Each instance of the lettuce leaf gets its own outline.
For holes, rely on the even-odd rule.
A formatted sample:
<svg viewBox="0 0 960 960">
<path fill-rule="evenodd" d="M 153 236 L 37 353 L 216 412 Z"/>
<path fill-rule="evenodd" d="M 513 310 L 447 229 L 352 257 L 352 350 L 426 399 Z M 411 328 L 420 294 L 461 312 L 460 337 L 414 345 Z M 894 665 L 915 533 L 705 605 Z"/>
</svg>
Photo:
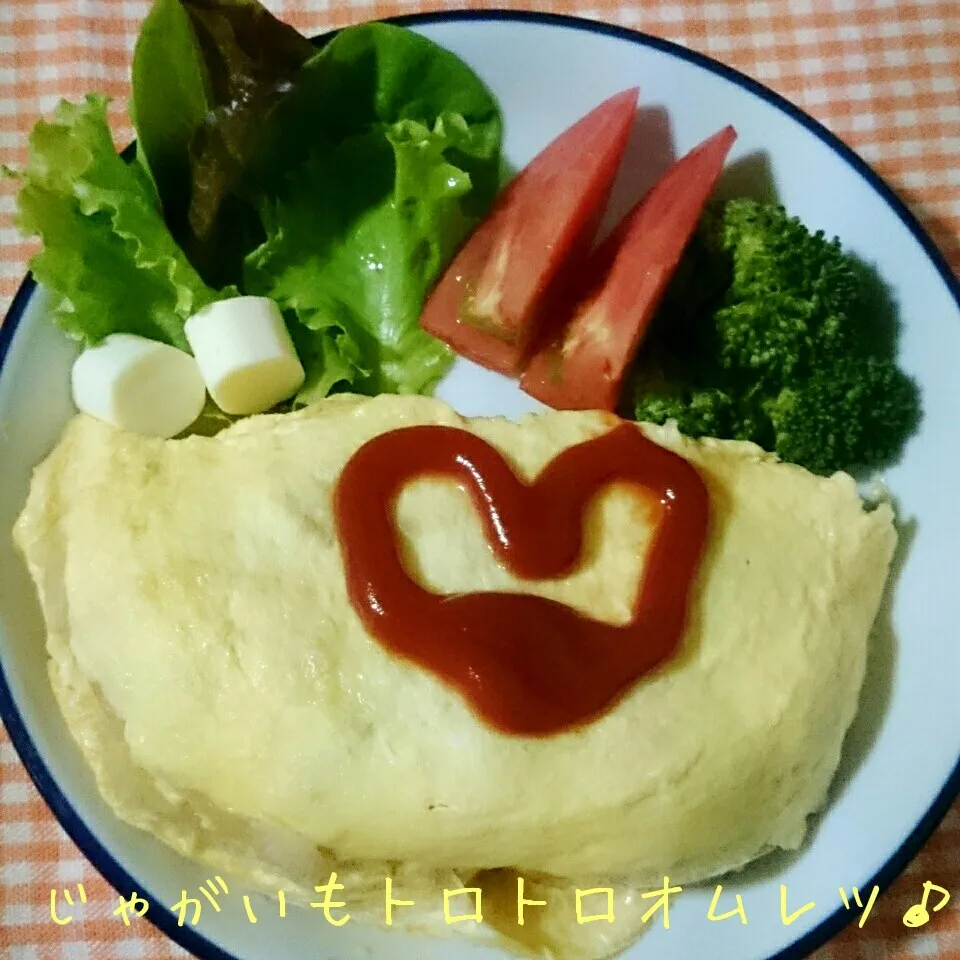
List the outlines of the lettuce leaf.
<svg viewBox="0 0 960 960">
<path fill-rule="evenodd" d="M 80 104 L 60 103 L 49 120 L 38 122 L 30 136 L 28 165 L 24 171 L 3 171 L 22 182 L 17 198 L 16 226 L 25 236 L 39 235 L 44 246 L 29 263 L 36 279 L 53 293 L 52 310 L 54 321 L 73 337 L 91 345 L 113 332 L 137 333 L 188 350 L 183 328 L 189 315 L 220 296 L 203 282 L 171 236 L 163 219 L 151 181 L 140 166 L 126 163 L 116 152 L 107 121 L 107 98 L 90 94 Z"/>
<path fill-rule="evenodd" d="M 447 369 L 451 355 L 445 346 L 419 329 L 418 320 L 426 292 L 471 226 L 459 203 L 472 187 L 467 173 L 446 161 L 445 153 L 461 145 L 466 121 L 456 115 L 438 118 L 433 131 L 414 121 L 402 121 L 390 127 L 347 139 L 333 149 L 318 151 L 291 175 L 287 190 L 264 211 L 270 238 L 248 258 L 245 286 L 248 291 L 274 298 L 286 310 L 292 310 L 300 323 L 321 336 L 322 345 L 304 359 L 310 376 L 303 395 L 310 400 L 341 380 L 362 393 L 410 393 L 428 390 Z M 309 338 L 299 333 L 301 352 L 309 348 Z"/>
<path fill-rule="evenodd" d="M 243 285 L 248 292 L 274 297 L 302 329 L 293 332 L 308 376 L 299 400 L 314 400 L 339 384 L 364 393 L 427 393 L 448 369 L 454 357 L 447 347 L 419 329 L 418 321 L 426 295 L 463 240 L 491 205 L 499 183 L 502 120 L 495 100 L 478 78 L 457 58 L 414 33 L 384 24 L 370 24 L 344 31 L 305 65 L 291 93 L 279 104 L 262 131 L 261 147 L 248 172 L 247 186 L 257 197 L 267 240 L 247 257 Z"/>
<path fill-rule="evenodd" d="M 213 96 L 210 72 L 203 59 L 198 38 L 186 9 L 180 0 L 156 0 L 143 23 L 134 50 L 132 66 L 132 88 L 128 111 L 137 133 L 137 160 L 150 174 L 163 201 L 163 207 L 168 219 L 185 221 L 191 191 L 188 151 L 190 142 L 212 107 Z"/>
<path fill-rule="evenodd" d="M 239 280 L 243 256 L 263 239 L 255 211 L 233 193 L 249 157 L 258 145 L 262 119 L 279 99 L 283 99 L 301 66 L 316 52 L 311 42 L 277 19 L 256 0 L 156 0 L 142 27 L 135 50 L 132 73 L 131 113 L 138 136 L 138 153 L 156 181 L 168 225 L 203 277 L 210 283 L 220 285 Z"/>
<path fill-rule="evenodd" d="M 254 0 L 156 0 L 137 43 L 133 74 L 133 114 L 147 166 L 159 188 L 168 225 L 202 277 L 211 284 L 237 283 L 245 293 L 271 296 L 282 306 L 307 375 L 300 403 L 346 387 L 359 392 L 428 392 L 453 361 L 450 349 L 420 330 L 417 322 L 427 293 L 468 233 L 488 210 L 499 186 L 502 119 L 494 96 L 464 62 L 412 31 L 376 22 L 342 30 L 317 49 Z"/>
</svg>

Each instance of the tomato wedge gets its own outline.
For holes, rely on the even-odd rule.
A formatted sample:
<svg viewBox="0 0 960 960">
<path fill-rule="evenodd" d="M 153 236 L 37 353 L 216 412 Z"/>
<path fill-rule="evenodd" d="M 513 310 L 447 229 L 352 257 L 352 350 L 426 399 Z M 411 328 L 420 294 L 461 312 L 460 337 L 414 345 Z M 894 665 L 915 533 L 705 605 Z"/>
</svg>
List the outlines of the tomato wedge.
<svg viewBox="0 0 960 960">
<path fill-rule="evenodd" d="M 574 307 L 558 334 L 541 343 L 521 377 L 521 388 L 526 392 L 556 409 L 616 409 L 625 375 L 720 174 L 737 132 L 729 125 L 677 161 L 630 212 L 612 234 L 602 242 L 588 262 L 578 294 L 572 300 Z"/>
<path fill-rule="evenodd" d="M 611 97 L 551 142 L 504 190 L 487 219 L 476 230 L 452 262 L 425 305 L 420 322 L 423 329 L 450 345 L 456 352 L 496 371 L 518 375 L 527 359 L 547 303 L 555 298 L 571 266 L 585 262 L 595 237 L 635 116 L 638 88 L 632 88 Z"/>
</svg>

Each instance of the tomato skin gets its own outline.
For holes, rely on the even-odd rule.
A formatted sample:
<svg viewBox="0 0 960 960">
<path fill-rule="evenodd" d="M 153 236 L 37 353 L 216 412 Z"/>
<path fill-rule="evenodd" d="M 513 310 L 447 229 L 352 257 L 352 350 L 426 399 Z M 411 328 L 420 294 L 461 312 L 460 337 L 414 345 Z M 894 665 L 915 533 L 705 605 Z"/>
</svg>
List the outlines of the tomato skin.
<svg viewBox="0 0 960 960">
<path fill-rule="evenodd" d="M 566 293 L 571 268 L 586 261 L 606 206 L 636 113 L 638 88 L 631 88 L 608 99 L 555 139 L 520 172 L 498 198 L 490 214 L 465 243 L 429 297 L 420 319 L 421 328 L 450 345 L 456 352 L 488 368 L 509 375 L 520 375 L 549 307 Z"/>
<path fill-rule="evenodd" d="M 630 212 L 612 234 L 597 249 L 586 265 L 567 320 L 558 334 L 542 339 L 521 378 L 521 387 L 528 394 L 557 409 L 597 409 L 613 411 L 618 407 L 623 379 L 716 184 L 737 132 L 729 125 L 677 161 Z"/>
</svg>

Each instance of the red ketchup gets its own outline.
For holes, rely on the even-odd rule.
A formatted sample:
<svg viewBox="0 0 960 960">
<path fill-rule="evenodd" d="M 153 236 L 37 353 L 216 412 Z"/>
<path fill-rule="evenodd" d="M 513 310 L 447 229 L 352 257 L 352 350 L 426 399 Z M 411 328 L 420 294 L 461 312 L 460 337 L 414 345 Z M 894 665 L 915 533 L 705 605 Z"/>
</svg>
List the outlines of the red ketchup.
<svg viewBox="0 0 960 960">
<path fill-rule="evenodd" d="M 709 499 L 705 484 L 690 462 L 648 440 L 637 427 L 624 423 L 605 434 L 562 451 L 530 485 L 519 480 L 497 450 L 474 434 L 452 427 L 429 425 L 404 428 L 377 436 L 362 446 L 345 466 L 335 492 L 335 514 L 350 600 L 368 632 L 387 649 L 427 670 L 459 691 L 479 716 L 503 734 L 549 736 L 597 719 L 641 678 L 676 653 L 684 632 L 690 591 L 708 535 Z M 575 570 L 581 558 L 585 511 L 592 498 L 612 482 L 637 485 L 660 505 L 660 519 L 650 547 L 631 622 L 618 626 L 596 621 L 563 604 L 527 593 L 487 592 L 442 596 L 424 589 L 405 570 L 397 544 L 394 517 L 397 499 L 408 482 L 426 476 L 451 478 L 471 495 L 496 556 L 516 577 L 532 581 L 565 577 Z"/>
</svg>

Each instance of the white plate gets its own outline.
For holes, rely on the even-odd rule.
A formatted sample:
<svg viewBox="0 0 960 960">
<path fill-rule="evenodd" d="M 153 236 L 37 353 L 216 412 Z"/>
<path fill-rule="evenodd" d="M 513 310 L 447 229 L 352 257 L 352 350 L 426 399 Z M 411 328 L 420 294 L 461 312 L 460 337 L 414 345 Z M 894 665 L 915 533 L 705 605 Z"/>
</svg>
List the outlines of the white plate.
<svg viewBox="0 0 960 960">
<path fill-rule="evenodd" d="M 906 558 L 876 632 L 862 704 L 828 808 L 799 856 L 768 858 L 726 884 L 726 894 L 742 893 L 750 923 L 706 921 L 712 887 L 685 891 L 672 906 L 670 931 L 654 926 L 627 955 L 634 960 L 706 957 L 740 960 L 805 956 L 855 915 L 843 910 L 838 889 L 888 884 L 928 836 L 960 788 L 960 646 L 955 638 L 960 609 L 955 570 L 960 532 L 960 504 L 954 490 L 960 467 L 956 414 L 960 407 L 960 288 L 942 258 L 906 209 L 868 168 L 819 125 L 755 82 L 671 43 L 585 21 L 537 15 L 463 13 L 420 16 L 403 21 L 466 59 L 492 87 L 506 111 L 508 159 L 521 166 L 555 135 L 610 94 L 635 84 L 640 85 L 642 109 L 631 151 L 668 133 L 679 155 L 727 122 L 741 134 L 731 158 L 748 183 L 768 164 L 774 186 L 787 208 L 812 226 L 837 235 L 854 251 L 875 265 L 899 302 L 903 325 L 902 364 L 922 385 L 925 416 L 900 465 L 887 476 L 908 526 Z M 39 789 L 73 839 L 114 886 L 126 895 L 136 889 L 150 901 L 149 918 L 203 960 L 351 960 L 379 956 L 400 960 L 477 960 L 502 954 L 449 941 L 426 941 L 356 926 L 328 927 L 319 911 L 291 911 L 282 921 L 266 899 L 258 906 L 258 925 L 250 925 L 235 894 L 221 913 L 205 912 L 198 926 L 178 928 L 167 907 L 205 879 L 207 871 L 182 860 L 155 841 L 118 823 L 104 807 L 54 704 L 45 671 L 44 635 L 32 586 L 5 533 L 0 540 L 0 714 Z M 9 530 L 24 501 L 31 468 L 50 450 L 70 413 L 67 372 L 74 348 L 45 321 L 43 300 L 27 281 L 0 332 L 0 529 Z M 441 395 L 466 414 L 517 414 L 533 406 L 510 382 L 461 362 L 442 386 Z M 615 191 L 618 210 L 666 161 L 661 152 Z M 780 884 L 787 885 L 790 910 L 812 901 L 817 905 L 787 927 L 780 920 Z"/>
</svg>

